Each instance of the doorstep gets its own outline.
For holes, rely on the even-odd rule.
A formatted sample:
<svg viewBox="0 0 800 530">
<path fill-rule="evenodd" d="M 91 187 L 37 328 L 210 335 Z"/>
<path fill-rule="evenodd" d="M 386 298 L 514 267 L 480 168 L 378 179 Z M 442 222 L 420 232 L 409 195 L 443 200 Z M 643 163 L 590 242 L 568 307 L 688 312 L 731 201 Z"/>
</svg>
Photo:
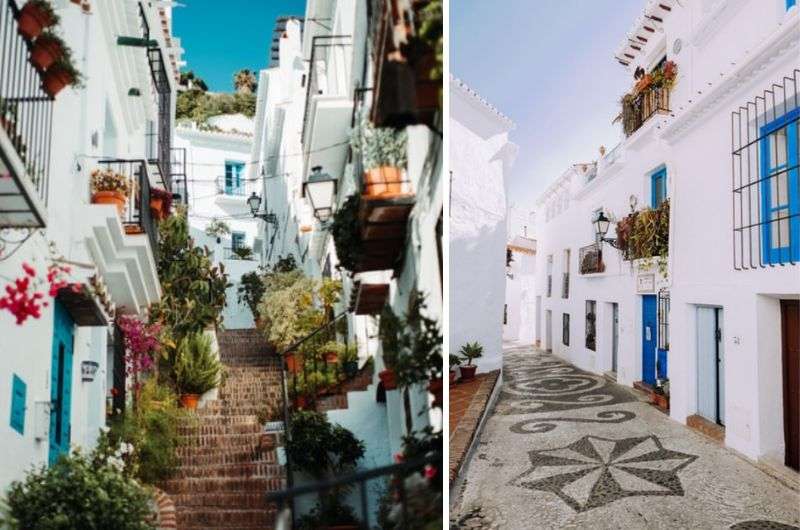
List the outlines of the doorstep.
<svg viewBox="0 0 800 530">
<path fill-rule="evenodd" d="M 640 391 L 646 395 L 647 402 L 662 413 L 669 415 L 669 395 L 665 396 L 656 392 L 653 386 L 643 381 L 635 381 L 633 384 L 634 389 Z"/>
<path fill-rule="evenodd" d="M 686 425 L 690 428 L 697 431 L 706 436 L 720 443 L 724 443 L 725 435 L 725 427 L 712 422 L 697 414 L 686 417 Z"/>
<path fill-rule="evenodd" d="M 604 378 L 608 381 L 613 383 L 617 383 L 617 373 L 613 371 L 607 371 L 603 373 Z"/>
</svg>

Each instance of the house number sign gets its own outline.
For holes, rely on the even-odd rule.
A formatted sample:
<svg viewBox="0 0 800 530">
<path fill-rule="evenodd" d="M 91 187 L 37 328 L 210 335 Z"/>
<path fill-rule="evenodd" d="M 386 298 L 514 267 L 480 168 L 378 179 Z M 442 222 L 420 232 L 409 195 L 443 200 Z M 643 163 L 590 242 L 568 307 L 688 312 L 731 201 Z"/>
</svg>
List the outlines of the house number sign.
<svg viewBox="0 0 800 530">
<path fill-rule="evenodd" d="M 648 274 L 642 274 L 638 275 L 637 280 L 637 293 L 651 293 L 655 291 L 655 273 L 650 273 Z"/>
</svg>

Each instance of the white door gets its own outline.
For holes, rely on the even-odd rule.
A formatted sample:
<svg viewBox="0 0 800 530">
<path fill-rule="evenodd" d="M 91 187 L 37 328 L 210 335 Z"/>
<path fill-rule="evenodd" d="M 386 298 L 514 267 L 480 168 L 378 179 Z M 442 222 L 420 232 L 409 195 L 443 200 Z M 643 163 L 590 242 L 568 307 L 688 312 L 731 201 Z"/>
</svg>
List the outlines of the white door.
<svg viewBox="0 0 800 530">
<path fill-rule="evenodd" d="M 545 310 L 545 351 L 552 351 L 552 314 L 551 310 Z"/>
<path fill-rule="evenodd" d="M 722 309 L 709 307 L 697 307 L 697 413 L 712 422 L 724 425 L 724 360 L 721 336 Z"/>
</svg>

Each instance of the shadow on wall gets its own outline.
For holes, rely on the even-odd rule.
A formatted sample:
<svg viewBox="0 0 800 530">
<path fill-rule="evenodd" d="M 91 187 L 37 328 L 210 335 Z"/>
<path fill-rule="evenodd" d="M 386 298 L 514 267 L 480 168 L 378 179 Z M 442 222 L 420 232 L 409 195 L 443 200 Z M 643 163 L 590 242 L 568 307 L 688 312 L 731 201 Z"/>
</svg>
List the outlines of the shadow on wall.
<svg viewBox="0 0 800 530">
<path fill-rule="evenodd" d="M 503 308 L 505 297 L 505 261 L 506 227 L 505 219 L 499 216 L 492 224 L 484 217 L 485 224 L 479 227 L 452 227 L 450 239 L 450 318 L 449 337 L 452 353 L 456 353 L 464 343 L 476 341 L 485 347 L 483 357 L 476 362 L 480 371 L 494 370 L 502 367 Z"/>
</svg>

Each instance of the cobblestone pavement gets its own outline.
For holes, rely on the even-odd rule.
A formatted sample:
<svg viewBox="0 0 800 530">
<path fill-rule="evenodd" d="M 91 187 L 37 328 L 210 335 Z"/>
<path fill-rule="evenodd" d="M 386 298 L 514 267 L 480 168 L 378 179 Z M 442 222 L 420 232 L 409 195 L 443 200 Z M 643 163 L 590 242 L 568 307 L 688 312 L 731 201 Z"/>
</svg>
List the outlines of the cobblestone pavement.
<svg viewBox="0 0 800 530">
<path fill-rule="evenodd" d="M 505 352 L 504 381 L 499 401 L 480 438 L 460 492 L 456 492 L 451 528 L 510 529 L 588 528 L 599 529 L 800 529 L 800 494 L 727 449 L 676 422 L 638 398 L 633 390 L 608 382 L 604 377 L 584 372 L 553 356 L 531 348 L 516 348 Z"/>
</svg>

